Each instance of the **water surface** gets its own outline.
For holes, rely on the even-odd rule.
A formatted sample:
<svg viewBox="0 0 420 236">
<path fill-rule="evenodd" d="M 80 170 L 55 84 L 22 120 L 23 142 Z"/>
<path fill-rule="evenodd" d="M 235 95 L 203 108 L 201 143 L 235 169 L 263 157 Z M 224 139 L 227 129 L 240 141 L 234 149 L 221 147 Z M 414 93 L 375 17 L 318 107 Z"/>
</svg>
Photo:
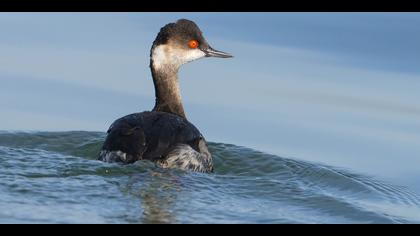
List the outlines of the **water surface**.
<svg viewBox="0 0 420 236">
<path fill-rule="evenodd" d="M 209 147 L 215 158 L 215 174 L 206 174 L 162 169 L 149 162 L 141 161 L 131 165 L 97 162 L 96 157 L 106 134 L 98 132 L 0 132 L 0 222 L 7 223 L 420 223 L 420 197 L 405 187 L 390 184 L 372 177 L 329 166 L 271 155 L 244 147 L 220 143 L 210 143 Z"/>
</svg>

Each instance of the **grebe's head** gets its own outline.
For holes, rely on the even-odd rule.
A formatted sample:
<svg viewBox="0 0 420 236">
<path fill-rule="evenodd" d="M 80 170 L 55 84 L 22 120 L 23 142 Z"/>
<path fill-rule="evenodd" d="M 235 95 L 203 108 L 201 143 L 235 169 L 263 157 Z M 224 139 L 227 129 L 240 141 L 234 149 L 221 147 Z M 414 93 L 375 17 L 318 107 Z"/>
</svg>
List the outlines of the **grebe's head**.
<svg viewBox="0 0 420 236">
<path fill-rule="evenodd" d="M 233 56 L 230 54 L 216 50 L 211 47 L 203 36 L 201 31 L 197 25 L 192 21 L 184 19 L 180 19 L 175 23 L 169 23 L 162 28 L 153 43 L 151 55 L 152 66 L 156 69 L 173 69 L 177 70 L 181 65 L 205 57 L 211 57 L 228 58 Z"/>
</svg>

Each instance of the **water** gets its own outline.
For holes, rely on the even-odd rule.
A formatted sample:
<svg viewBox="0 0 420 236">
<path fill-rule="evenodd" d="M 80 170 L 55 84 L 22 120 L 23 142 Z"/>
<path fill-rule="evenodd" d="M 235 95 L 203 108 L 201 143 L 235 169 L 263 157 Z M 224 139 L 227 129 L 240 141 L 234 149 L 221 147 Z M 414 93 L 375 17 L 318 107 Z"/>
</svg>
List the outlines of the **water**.
<svg viewBox="0 0 420 236">
<path fill-rule="evenodd" d="M 123 165 L 115 163 L 103 163 L 95 159 L 106 134 L 98 132 L 0 132 L 0 222 L 5 223 L 420 223 L 420 197 L 405 187 L 390 184 L 373 177 L 330 166 L 271 155 L 244 147 L 220 143 L 209 143 L 209 147 L 215 158 L 215 174 L 206 174 L 162 169 L 149 162 L 139 162 L 129 165 Z"/>
</svg>

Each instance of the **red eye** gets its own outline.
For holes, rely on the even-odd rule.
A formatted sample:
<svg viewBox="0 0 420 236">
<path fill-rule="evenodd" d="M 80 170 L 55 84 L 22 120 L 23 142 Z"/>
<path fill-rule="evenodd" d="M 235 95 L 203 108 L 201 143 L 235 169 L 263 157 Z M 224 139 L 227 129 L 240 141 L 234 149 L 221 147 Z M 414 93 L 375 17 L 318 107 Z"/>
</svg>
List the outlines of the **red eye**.
<svg viewBox="0 0 420 236">
<path fill-rule="evenodd" d="M 197 40 L 190 40 L 188 44 L 188 45 L 191 49 L 195 49 L 198 48 L 199 44 Z"/>
</svg>

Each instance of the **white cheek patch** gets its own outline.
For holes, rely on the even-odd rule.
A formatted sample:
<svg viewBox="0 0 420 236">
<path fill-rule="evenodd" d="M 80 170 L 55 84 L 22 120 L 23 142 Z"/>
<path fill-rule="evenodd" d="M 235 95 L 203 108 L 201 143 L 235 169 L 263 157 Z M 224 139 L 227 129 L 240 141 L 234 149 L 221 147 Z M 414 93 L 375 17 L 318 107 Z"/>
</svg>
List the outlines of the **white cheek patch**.
<svg viewBox="0 0 420 236">
<path fill-rule="evenodd" d="M 184 54 L 184 58 L 183 56 L 184 62 L 183 64 L 189 62 L 205 57 L 205 53 L 202 51 L 198 49 L 193 49 Z"/>
<path fill-rule="evenodd" d="M 158 46 L 153 49 L 152 56 L 154 66 L 158 69 L 164 65 L 165 64 L 167 64 L 168 59 L 165 51 L 167 51 L 167 49 L 165 45 L 162 45 Z"/>
<path fill-rule="evenodd" d="M 179 67 L 184 64 L 201 58 L 205 57 L 205 53 L 198 49 L 185 50 L 181 49 L 173 49 L 166 45 L 160 45 L 155 47 L 152 54 L 152 58 L 154 63 L 155 68 L 158 69 L 164 66 L 170 66 Z"/>
</svg>

